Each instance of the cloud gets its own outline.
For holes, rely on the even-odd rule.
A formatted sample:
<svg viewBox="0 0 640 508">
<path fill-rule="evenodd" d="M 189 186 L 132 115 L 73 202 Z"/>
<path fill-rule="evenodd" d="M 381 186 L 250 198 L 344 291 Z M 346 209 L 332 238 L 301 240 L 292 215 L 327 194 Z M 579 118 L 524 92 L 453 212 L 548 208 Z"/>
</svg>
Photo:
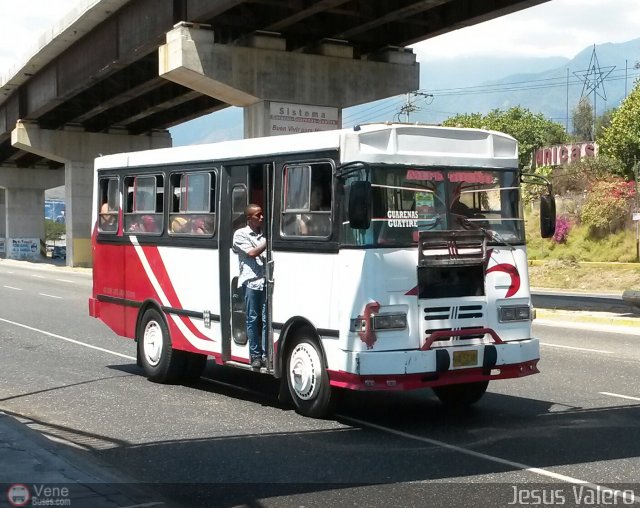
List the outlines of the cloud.
<svg viewBox="0 0 640 508">
<path fill-rule="evenodd" d="M 32 51 L 39 37 L 50 28 L 69 11 L 79 4 L 80 0 L 29 0 L 25 1 L 4 0 L 0 1 L 0 19 L 2 19 L 2 30 L 0 30 L 0 75 L 4 75 L 8 70 L 16 65 L 22 57 Z"/>
<path fill-rule="evenodd" d="M 414 45 L 414 49 L 421 61 L 432 59 L 452 59 L 462 56 L 537 56 L 541 57 L 558 56 L 572 58 L 586 47 L 606 42 L 624 42 L 640 36 L 640 3 L 636 0 L 617 0 L 603 4 L 602 0 L 551 0 L 539 5 L 483 23 L 454 31 Z"/>
</svg>

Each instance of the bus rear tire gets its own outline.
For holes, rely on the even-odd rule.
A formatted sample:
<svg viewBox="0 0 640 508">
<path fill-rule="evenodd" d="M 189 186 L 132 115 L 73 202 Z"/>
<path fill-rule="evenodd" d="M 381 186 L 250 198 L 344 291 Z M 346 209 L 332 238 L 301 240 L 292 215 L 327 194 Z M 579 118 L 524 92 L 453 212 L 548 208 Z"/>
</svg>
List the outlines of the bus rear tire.
<svg viewBox="0 0 640 508">
<path fill-rule="evenodd" d="M 171 383 L 178 382 L 184 375 L 186 363 L 186 357 L 183 351 L 173 350 L 168 328 L 162 315 L 153 307 L 144 312 L 138 333 L 138 356 L 146 377 L 151 381 L 159 383 Z"/>
<path fill-rule="evenodd" d="M 442 404 L 448 407 L 467 407 L 472 405 L 479 401 L 485 393 L 488 387 L 489 381 L 484 381 L 480 382 L 468 383 L 434 387 L 433 390 Z"/>
<path fill-rule="evenodd" d="M 286 366 L 286 380 L 294 407 L 299 414 L 314 418 L 322 418 L 328 415 L 332 410 L 332 391 L 329 381 L 329 377 L 325 367 L 323 354 L 316 340 L 312 338 L 312 332 L 304 330 L 297 338 L 288 350 Z"/>
</svg>

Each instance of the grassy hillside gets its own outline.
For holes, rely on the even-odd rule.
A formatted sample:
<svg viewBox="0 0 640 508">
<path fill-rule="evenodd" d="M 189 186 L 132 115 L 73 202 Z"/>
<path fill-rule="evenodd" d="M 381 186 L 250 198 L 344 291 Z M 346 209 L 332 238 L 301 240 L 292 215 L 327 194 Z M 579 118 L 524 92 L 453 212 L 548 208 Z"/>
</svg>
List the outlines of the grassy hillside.
<svg viewBox="0 0 640 508">
<path fill-rule="evenodd" d="M 640 289 L 640 263 L 636 262 L 637 251 L 636 232 L 630 229 L 598 239 L 589 238 L 587 226 L 576 226 L 571 229 L 566 242 L 558 243 L 551 239 L 541 239 L 539 232 L 539 215 L 531 213 L 526 218 L 527 240 L 527 247 L 530 263 L 529 270 L 531 287 L 566 289 L 578 291 L 620 293 L 628 289 Z"/>
</svg>

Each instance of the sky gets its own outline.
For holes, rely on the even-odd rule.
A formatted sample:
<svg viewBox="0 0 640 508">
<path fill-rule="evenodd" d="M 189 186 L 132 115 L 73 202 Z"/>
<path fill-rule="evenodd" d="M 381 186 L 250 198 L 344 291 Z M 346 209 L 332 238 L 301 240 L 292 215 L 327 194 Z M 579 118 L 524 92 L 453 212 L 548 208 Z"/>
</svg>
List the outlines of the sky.
<svg viewBox="0 0 640 508">
<path fill-rule="evenodd" d="M 606 42 L 623 42 L 640 37 L 640 0 L 550 0 L 542 4 L 480 24 L 454 31 L 417 44 L 413 47 L 419 61 L 454 59 L 463 56 L 535 56 L 546 57 L 557 56 L 571 58 L 587 47 Z M 0 0 L 0 17 L 3 21 L 0 33 L 0 78 L 6 75 L 25 53 L 34 48 L 40 35 L 68 12 L 82 4 L 88 4 L 91 0 Z"/>
<path fill-rule="evenodd" d="M 458 30 L 417 44 L 414 48 L 420 60 L 431 59 L 453 59 L 460 56 L 481 55 L 530 56 L 560 56 L 571 58 L 587 46 L 607 42 L 623 42 L 640 37 L 640 0 L 550 0 L 542 4 L 480 24 Z M 83 3 L 87 4 L 89 0 L 0 0 L 0 17 L 3 21 L 0 37 L 0 75 L 5 75 L 20 55 L 35 46 L 38 37 L 69 11 Z"/>
</svg>

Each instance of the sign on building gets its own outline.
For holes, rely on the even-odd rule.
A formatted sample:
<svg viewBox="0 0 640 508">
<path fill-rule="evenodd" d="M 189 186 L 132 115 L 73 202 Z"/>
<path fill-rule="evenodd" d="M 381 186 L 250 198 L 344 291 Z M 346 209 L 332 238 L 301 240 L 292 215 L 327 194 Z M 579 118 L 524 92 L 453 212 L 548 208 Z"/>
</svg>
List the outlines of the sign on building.
<svg viewBox="0 0 640 508">
<path fill-rule="evenodd" d="M 577 143 L 541 148 L 535 151 L 534 164 L 535 167 L 544 166 L 558 166 L 583 160 L 585 158 L 596 157 L 598 152 L 598 145 L 594 142 L 586 142 L 582 143 Z"/>
<path fill-rule="evenodd" d="M 340 127 L 339 114 L 338 108 L 317 106 L 301 105 L 275 102 L 271 102 L 270 105 L 269 129 L 270 135 L 288 134 L 332 130 Z"/>
<path fill-rule="evenodd" d="M 39 257 L 39 250 L 40 240 L 37 238 L 19 238 L 15 239 L 9 239 L 7 243 L 8 250 L 7 251 L 7 258 L 14 259 L 34 259 Z"/>
</svg>

